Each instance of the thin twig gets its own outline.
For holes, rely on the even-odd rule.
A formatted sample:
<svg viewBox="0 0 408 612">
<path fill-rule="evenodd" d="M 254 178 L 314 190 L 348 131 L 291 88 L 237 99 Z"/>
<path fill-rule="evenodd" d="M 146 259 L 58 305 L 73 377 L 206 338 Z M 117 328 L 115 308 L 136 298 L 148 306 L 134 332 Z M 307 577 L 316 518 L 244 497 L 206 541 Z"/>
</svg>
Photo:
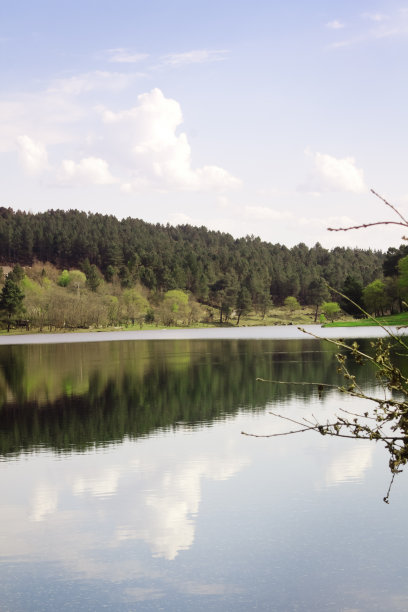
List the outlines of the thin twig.
<svg viewBox="0 0 408 612">
<path fill-rule="evenodd" d="M 397 472 L 394 472 L 391 479 L 386 496 L 383 499 L 384 502 L 388 504 L 389 504 L 389 498 L 391 490 L 394 480 L 396 473 Z"/>
<path fill-rule="evenodd" d="M 407 226 L 408 226 L 408 222 L 396 207 L 387 201 L 384 197 L 377 193 L 374 189 L 370 189 L 371 193 L 383 201 L 383 203 L 392 209 L 402 220 L 405 224 Z"/>
<path fill-rule="evenodd" d="M 338 232 L 343 231 L 345 232 L 351 230 L 358 229 L 362 229 L 379 225 L 397 225 L 405 227 L 407 227 L 407 223 L 400 222 L 394 221 L 378 221 L 380 222 L 375 222 L 348 227 L 346 228 L 327 228 L 328 231 L 333 231 Z"/>
<path fill-rule="evenodd" d="M 290 435 L 298 433 L 303 433 L 314 429 L 316 429 L 312 427 L 308 427 L 303 429 L 284 432 L 280 433 L 270 434 L 253 434 L 242 431 L 241 434 L 249 437 L 264 438 L 268 438 L 282 436 Z"/>
<path fill-rule="evenodd" d="M 270 380 L 257 377 L 255 381 L 262 382 L 266 382 L 276 384 L 289 385 L 287 384 L 294 385 L 305 385 L 321 387 L 325 387 L 334 389 L 338 389 L 338 386 L 330 384 L 320 383 L 301 381 L 295 382 L 297 381 L 288 381 Z"/>
<path fill-rule="evenodd" d="M 387 334 L 401 345 L 406 349 L 408 349 L 407 345 L 400 336 L 396 336 L 390 329 L 386 327 L 377 320 L 374 316 L 369 313 L 359 304 L 358 304 L 351 299 L 340 291 L 334 288 L 327 284 L 328 289 L 345 299 L 353 305 L 360 310 L 360 312 L 370 319 L 378 326 L 384 330 Z"/>
<path fill-rule="evenodd" d="M 375 222 L 342 228 L 326 228 L 330 231 L 347 231 L 357 229 L 362 229 L 378 225 L 397 225 L 405 227 L 408 227 L 408 222 L 405 218 L 395 206 L 390 203 L 373 189 L 370 189 L 370 192 L 377 197 L 382 200 L 383 203 L 390 208 L 400 217 L 401 221 L 383 221 Z"/>
<path fill-rule="evenodd" d="M 378 369 L 386 369 L 393 372 L 393 368 L 383 363 L 381 364 L 377 363 L 373 357 L 363 352 L 356 347 L 351 346 L 347 344 L 339 339 L 323 338 L 323 340 L 336 346 L 344 348 L 348 351 L 352 353 L 356 353 L 365 359 L 369 361 Z M 379 324 L 389 335 L 401 344 L 404 348 L 408 349 L 408 346 L 403 342 L 399 340 L 397 336 L 395 336 L 385 327 Z M 301 327 L 298 327 L 299 330 L 319 340 L 322 340 L 322 338 L 316 334 L 312 332 Z M 404 380 L 408 382 L 407 378 L 403 376 Z"/>
<path fill-rule="evenodd" d="M 324 425 L 315 424 L 299 430 L 289 431 L 272 434 L 252 434 L 242 431 L 241 434 L 252 437 L 263 438 L 268 438 L 294 434 L 309 431 L 314 431 L 319 433 L 322 435 L 328 435 L 334 437 L 338 437 L 352 439 L 359 439 L 372 440 L 371 436 L 365 435 L 358 435 L 360 436 L 343 434 L 336 431 L 336 433 L 327 429 L 331 427 L 333 428 L 339 423 L 335 422 L 336 423 L 328 423 Z M 377 441 L 390 442 L 405 441 L 407 436 L 381 436 L 375 440 Z M 296 424 L 301 426 L 302 424 L 295 420 L 277 413 L 270 412 L 271 415 Z M 346 427 L 346 424 L 342 425 Z"/>
<path fill-rule="evenodd" d="M 347 410 L 343 408 L 339 408 L 340 411 L 355 417 L 368 419 L 376 421 L 376 417 L 368 415 L 368 413 L 364 414 L 359 413 L 355 413 Z"/>
<path fill-rule="evenodd" d="M 314 430 L 320 433 L 322 428 L 324 429 L 327 427 L 333 427 L 338 424 L 337 422 L 333 423 L 328 423 L 325 425 L 320 425 L 317 421 L 317 424 L 309 426 L 309 430 Z M 390 441 L 403 441 L 407 439 L 407 436 L 382 436 L 377 440 Z M 290 422 L 294 423 L 301 426 L 303 424 L 299 422 L 286 416 L 282 415 L 278 413 L 270 412 L 269 414 Z M 328 436 L 329 435 L 337 436 L 338 434 L 327 432 Z M 355 438 L 355 436 L 343 436 L 341 437 L 350 437 Z M 345 426 L 348 424 L 344 421 L 343 426 Z M 271 436 L 276 435 L 275 433 Z"/>
</svg>

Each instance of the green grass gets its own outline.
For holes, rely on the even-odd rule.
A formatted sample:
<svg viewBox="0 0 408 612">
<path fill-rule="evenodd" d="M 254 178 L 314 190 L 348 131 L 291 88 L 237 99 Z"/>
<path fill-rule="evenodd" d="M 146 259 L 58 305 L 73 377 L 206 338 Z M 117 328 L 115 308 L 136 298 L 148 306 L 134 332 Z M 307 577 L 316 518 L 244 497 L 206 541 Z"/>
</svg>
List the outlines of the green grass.
<svg viewBox="0 0 408 612">
<path fill-rule="evenodd" d="M 302 307 L 294 311 L 290 311 L 286 308 L 282 306 L 274 306 L 263 319 L 260 314 L 257 314 L 253 311 L 247 315 L 242 316 L 240 322 L 239 326 L 255 326 L 290 325 L 300 325 L 314 323 L 314 309 L 309 307 Z M 236 319 L 231 319 L 232 325 L 236 325 Z"/>
<path fill-rule="evenodd" d="M 287 325 L 302 325 L 314 323 L 314 319 L 315 311 L 314 307 L 304 306 L 294 311 L 290 311 L 286 308 L 282 306 L 275 306 L 270 309 L 268 313 L 264 318 L 253 311 L 246 315 L 241 317 L 239 327 L 264 326 Z M 43 328 L 43 334 L 56 333 L 74 333 L 116 331 L 129 331 L 166 329 L 199 328 L 236 327 L 236 321 L 235 317 L 226 322 L 219 324 L 219 316 L 218 311 L 214 311 L 214 318 L 212 322 L 200 322 L 189 325 L 169 326 L 154 323 L 148 324 L 144 324 L 141 329 L 138 324 L 125 326 L 111 327 L 80 329 L 74 330 L 68 329 L 53 329 L 51 333 L 48 328 Z M 325 322 L 324 327 L 365 326 L 374 325 L 373 321 L 369 319 L 355 320 L 343 320 L 345 319 L 333 323 Z M 386 317 L 382 317 L 378 319 L 383 325 L 408 325 L 408 312 Z M 22 328 L 17 329 L 11 329 L 9 333 L 4 329 L 0 330 L 0 335 L 23 335 L 30 333 L 40 333 L 38 329 L 32 327 L 29 332 Z"/>
<path fill-rule="evenodd" d="M 273 307 L 264 318 L 259 314 L 252 312 L 247 315 L 241 317 L 239 327 L 262 326 L 287 325 L 300 325 L 309 324 L 314 322 L 314 309 L 309 307 L 304 307 L 292 312 L 283 307 Z M 125 331 L 154 330 L 165 329 L 198 328 L 236 327 L 236 317 L 232 318 L 220 325 L 218 311 L 214 311 L 214 317 L 212 322 L 198 322 L 190 325 L 168 326 L 153 323 L 149 324 L 144 324 L 141 329 L 139 324 L 125 326 L 97 328 L 99 327 L 92 327 L 88 329 L 53 329 L 51 332 L 46 326 L 41 333 L 45 334 L 56 333 L 81 333 L 88 332 Z M 37 328 L 31 328 L 28 332 L 23 328 L 12 329 L 7 333 L 6 329 L 0 329 L 0 335 L 23 335 L 35 333 L 40 333 Z"/>
<path fill-rule="evenodd" d="M 328 323 L 324 324 L 324 327 L 352 327 L 373 326 L 377 325 L 390 326 L 401 326 L 408 325 L 408 312 L 404 312 L 397 314 L 377 317 L 375 321 L 370 318 L 361 319 L 357 320 L 343 321 L 337 321 L 332 323 Z"/>
</svg>

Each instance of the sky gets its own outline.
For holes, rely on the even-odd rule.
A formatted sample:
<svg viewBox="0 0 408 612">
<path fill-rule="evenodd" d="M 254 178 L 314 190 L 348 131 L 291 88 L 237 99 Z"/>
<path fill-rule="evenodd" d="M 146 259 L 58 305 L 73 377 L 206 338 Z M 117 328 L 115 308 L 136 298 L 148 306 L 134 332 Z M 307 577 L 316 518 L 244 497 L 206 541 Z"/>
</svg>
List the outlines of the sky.
<svg viewBox="0 0 408 612">
<path fill-rule="evenodd" d="M 1 206 L 34 212 L 52 209 L 76 209 L 160 223 L 201 225 L 239 237 L 253 235 L 270 242 L 288 245 L 321 243 L 324 247 L 347 246 L 385 250 L 401 245 L 404 228 L 396 225 L 348 232 L 328 232 L 327 227 L 343 227 L 383 220 L 400 220 L 397 214 L 369 191 L 373 189 L 408 216 L 407 149 L 408 80 L 406 73 L 408 42 L 408 1 L 318 0 L 68 0 L 0 1 L 0 144 Z"/>
</svg>

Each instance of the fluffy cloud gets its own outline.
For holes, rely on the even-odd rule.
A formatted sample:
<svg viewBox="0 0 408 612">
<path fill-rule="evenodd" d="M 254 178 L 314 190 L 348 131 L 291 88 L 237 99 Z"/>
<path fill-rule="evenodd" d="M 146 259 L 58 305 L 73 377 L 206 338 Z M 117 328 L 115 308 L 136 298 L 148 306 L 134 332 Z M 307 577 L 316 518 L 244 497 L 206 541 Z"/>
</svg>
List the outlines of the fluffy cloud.
<svg viewBox="0 0 408 612">
<path fill-rule="evenodd" d="M 77 163 L 72 160 L 63 160 L 58 177 L 61 183 L 78 183 L 82 184 L 87 183 L 97 185 L 107 185 L 117 182 L 110 172 L 108 163 L 104 159 L 93 157 L 87 157 L 89 158 L 84 158 Z"/>
<path fill-rule="evenodd" d="M 220 190 L 238 187 L 241 182 L 221 167 L 209 165 L 194 169 L 192 165 L 191 150 L 186 133 L 176 133 L 183 120 L 181 108 L 176 100 L 166 98 L 158 88 L 138 96 L 138 104 L 131 109 L 115 113 L 107 109 L 100 109 L 101 116 L 105 125 L 111 128 L 109 137 L 122 143 L 122 160 L 128 152 L 128 163 L 131 174 L 130 180 L 125 180 L 122 188 L 126 191 L 138 190 L 142 185 L 164 190 L 172 189 L 187 190 Z"/>
<path fill-rule="evenodd" d="M 21 162 L 27 173 L 35 177 L 47 171 L 47 183 L 111 185 L 115 182 L 124 194 L 142 190 L 161 191 L 213 191 L 220 193 L 239 186 L 241 182 L 221 166 L 208 164 L 193 167 L 191 147 L 186 133 L 181 131 L 183 116 L 179 101 L 165 97 L 160 88 L 138 95 L 136 106 L 120 111 L 95 104 L 104 89 L 109 93 L 128 85 L 135 76 L 108 72 L 92 72 L 54 81 L 47 90 L 25 96 L 23 102 L 15 103 L 11 101 L 0 103 L 0 151 L 18 152 Z"/>
<path fill-rule="evenodd" d="M 36 176 L 42 173 L 48 166 L 48 156 L 44 145 L 40 142 L 36 142 L 27 135 L 22 135 L 17 138 L 17 144 L 20 160 L 27 173 L 33 176 Z"/>
<path fill-rule="evenodd" d="M 366 192 L 367 188 L 365 184 L 362 170 L 356 167 L 354 157 L 338 158 L 317 152 L 314 154 L 306 152 L 307 155 L 312 158 L 314 168 L 312 172 L 305 183 L 298 188 L 302 191 L 306 191 L 310 193 L 333 192 L 341 192 L 362 193 Z"/>
</svg>

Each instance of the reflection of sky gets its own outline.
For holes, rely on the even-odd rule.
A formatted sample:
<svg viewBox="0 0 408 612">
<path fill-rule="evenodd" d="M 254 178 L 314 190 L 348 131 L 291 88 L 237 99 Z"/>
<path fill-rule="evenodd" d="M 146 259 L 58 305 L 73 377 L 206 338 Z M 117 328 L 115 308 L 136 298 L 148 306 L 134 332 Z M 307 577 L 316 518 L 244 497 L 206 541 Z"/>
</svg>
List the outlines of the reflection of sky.
<svg viewBox="0 0 408 612">
<path fill-rule="evenodd" d="M 0 510 L 0 521 L 6 518 L 12 525 L 8 537 L 4 537 L 2 549 L 3 554 L 12 556 L 18 534 L 23 526 L 28 547 L 25 553 L 30 556 L 29 544 L 32 538 L 33 547 L 37 531 L 30 523 L 46 522 L 48 531 L 63 529 L 61 534 L 54 534 L 59 541 L 64 535 L 63 521 L 75 522 L 78 530 L 85 529 L 86 513 L 94 509 L 94 526 L 98 523 L 102 531 L 93 537 L 104 538 L 109 546 L 120 546 L 125 540 L 140 540 L 148 545 L 153 556 L 173 560 L 180 551 L 188 549 L 194 543 L 195 521 L 200 507 L 202 483 L 204 479 L 219 481 L 231 478 L 249 462 L 239 449 L 240 438 L 236 435 L 220 440 L 209 453 L 203 446 L 213 430 L 205 430 L 199 434 L 190 435 L 189 431 L 171 435 L 164 439 L 159 437 L 114 447 L 107 453 L 93 453 L 72 456 L 58 462 L 48 455 L 32 457 L 26 467 L 30 476 L 24 495 L 18 494 L 19 499 L 7 502 L 12 506 L 17 503 L 16 522 L 4 504 Z M 20 465 L 16 463 L 8 465 L 12 470 Z M 91 528 L 86 535 L 86 540 L 95 529 Z M 197 445 L 197 437 L 201 439 L 201 445 Z"/>
<path fill-rule="evenodd" d="M 325 474 L 319 481 L 319 486 L 333 486 L 343 483 L 362 482 L 368 469 L 372 466 L 372 460 L 375 449 L 375 444 L 362 440 L 353 442 L 352 446 L 333 444 L 333 438 L 327 436 L 324 441 L 319 441 L 326 448 L 325 467 Z M 307 426 L 313 418 L 322 407 L 322 402 L 312 395 L 302 407 L 292 408 L 290 401 L 282 402 L 278 405 L 268 404 L 268 409 L 273 413 L 268 428 L 268 434 L 275 434 L 302 428 L 275 415 L 287 416 Z M 325 393 L 324 410 L 319 422 L 334 422 L 333 415 L 345 416 L 341 408 L 348 409 L 352 400 L 347 397 L 331 391 Z M 370 401 L 361 400 L 353 407 L 361 413 L 371 409 Z M 375 395 L 375 389 L 367 389 L 367 393 Z M 308 435 L 318 435 L 312 432 Z M 286 407 L 290 406 L 289 413 Z"/>
<path fill-rule="evenodd" d="M 406 514 L 406 487 L 401 476 L 390 507 L 380 501 L 388 482 L 386 457 L 378 445 L 342 440 L 333 440 L 314 434 L 268 439 L 241 437 L 240 431 L 269 434 L 286 428 L 284 423 L 267 413 L 245 413 L 203 429 L 181 429 L 91 452 L 61 456 L 42 452 L 0 464 L 0 488 L 7 492 L 0 506 L 0 524 L 8 528 L 0 531 L 1 572 L 7 562 L 16 562 L 18 567 L 39 568 L 49 562 L 56 571 L 58 589 L 94 582 L 94 593 L 104 585 L 120 601 L 134 604 L 124 608 L 106 603 L 107 609 L 151 609 L 149 605 L 179 610 L 210 609 L 216 599 L 220 603 L 216 610 L 248 610 L 255 603 L 259 609 L 325 610 L 328 595 L 344 605 L 333 609 L 353 609 L 352 601 L 367 602 L 353 607 L 359 610 L 377 609 L 398 610 L 407 603 L 406 572 L 401 564 L 399 574 L 394 572 L 396 551 L 403 550 L 408 540 L 398 518 Z M 322 405 L 316 399 L 305 405 L 296 401 L 278 408 L 298 419 L 313 413 L 320 419 L 339 407 L 339 399 L 329 396 Z M 2 588 L 11 592 L 14 587 L 10 573 Z M 375 597 L 380 597 L 381 605 L 375 609 Z M 284 607 L 290 597 L 295 605 Z M 267 607 L 272 596 L 276 606 Z M 385 580 L 390 594 L 383 593 Z M 376 585 L 382 579 L 382 594 Z M 91 603 L 88 610 L 100 609 Z M 200 608 L 197 602 L 208 602 Z"/>
<path fill-rule="evenodd" d="M 30 510 L 29 519 L 37 522 L 46 520 L 47 516 L 56 512 L 57 511 L 58 497 L 58 491 L 56 487 L 49 483 L 42 484 L 40 482 L 36 487 L 34 494 L 30 503 L 31 508 Z"/>
<path fill-rule="evenodd" d="M 362 481 L 367 470 L 372 464 L 372 457 L 374 450 L 374 445 L 367 443 L 360 444 L 357 442 L 355 447 L 345 450 L 341 455 L 331 458 L 326 469 L 326 485 L 336 485 L 345 482 Z"/>
</svg>

